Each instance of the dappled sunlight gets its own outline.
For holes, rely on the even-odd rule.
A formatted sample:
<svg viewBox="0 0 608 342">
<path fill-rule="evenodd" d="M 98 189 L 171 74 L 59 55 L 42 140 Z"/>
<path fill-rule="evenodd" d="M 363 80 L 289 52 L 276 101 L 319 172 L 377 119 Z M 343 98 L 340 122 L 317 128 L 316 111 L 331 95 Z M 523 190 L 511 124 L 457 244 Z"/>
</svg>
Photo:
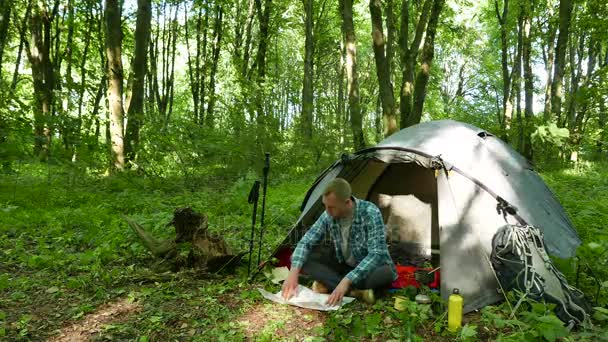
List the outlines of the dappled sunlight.
<svg viewBox="0 0 608 342">
<path fill-rule="evenodd" d="M 319 311 L 265 302 L 262 302 L 252 306 L 239 317 L 235 320 L 244 331 L 249 340 L 256 340 L 260 338 L 272 336 L 274 338 L 286 338 L 299 341 L 311 336 L 319 336 L 323 335 L 323 326 L 327 318 L 327 314 Z"/>
<path fill-rule="evenodd" d="M 122 322 L 126 318 L 131 315 L 139 312 L 143 309 L 139 303 L 130 301 L 128 298 L 122 298 L 113 302 L 103 305 L 95 311 L 87 315 L 81 320 L 79 320 L 68 326 L 62 328 L 58 335 L 50 338 L 49 341 L 54 342 L 86 341 L 103 332 L 104 327 L 112 323 Z"/>
</svg>

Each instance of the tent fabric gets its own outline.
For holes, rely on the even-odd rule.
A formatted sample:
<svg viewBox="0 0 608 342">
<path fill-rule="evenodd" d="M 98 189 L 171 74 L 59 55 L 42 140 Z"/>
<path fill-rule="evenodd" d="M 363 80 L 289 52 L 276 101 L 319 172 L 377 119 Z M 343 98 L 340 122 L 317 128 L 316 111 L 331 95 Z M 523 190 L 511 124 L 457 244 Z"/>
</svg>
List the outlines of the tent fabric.
<svg viewBox="0 0 608 342">
<path fill-rule="evenodd" d="M 295 225 L 277 251 L 286 246 L 294 246 L 324 210 L 321 200 L 322 191 L 330 180 L 340 176 L 350 182 L 355 196 L 372 201 L 381 209 L 387 230 L 387 240 L 393 261 L 401 263 L 417 254 L 429 257 L 438 250 L 441 269 L 441 293 L 445 299 L 457 287 L 465 299 L 465 313 L 500 300 L 499 285 L 489 259 L 492 249 L 492 236 L 507 223 L 514 223 L 514 218 L 497 211 L 497 195 L 518 209 L 516 214 L 528 224 L 539 227 L 544 233 L 545 244 L 550 254 L 563 258 L 571 257 L 581 241 L 558 201 L 528 161 L 505 143 L 488 132 L 471 125 L 451 120 L 442 120 L 422 123 L 399 131 L 373 147 L 359 151 L 351 155 L 344 155 L 321 174 L 307 193 L 301 207 L 302 212 Z"/>
</svg>

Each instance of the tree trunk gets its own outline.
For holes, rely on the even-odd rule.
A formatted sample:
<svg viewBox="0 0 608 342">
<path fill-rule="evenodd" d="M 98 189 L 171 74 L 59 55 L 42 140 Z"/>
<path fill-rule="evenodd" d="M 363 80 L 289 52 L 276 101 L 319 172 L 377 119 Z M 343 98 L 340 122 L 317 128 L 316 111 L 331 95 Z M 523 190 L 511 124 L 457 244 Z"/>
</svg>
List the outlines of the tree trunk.
<svg viewBox="0 0 608 342">
<path fill-rule="evenodd" d="M 259 35 L 258 48 L 256 56 L 255 62 L 258 72 L 258 81 L 263 83 L 266 73 L 266 56 L 269 33 L 270 10 L 272 5 L 272 0 L 265 0 L 264 6 L 263 10 L 262 7 L 261 0 L 255 0 L 258 15 L 259 23 Z"/>
<path fill-rule="evenodd" d="M 304 72 L 302 94 L 302 132 L 304 137 L 309 140 L 312 139 L 313 115 L 313 62 L 314 49 L 313 30 L 313 0 L 303 0 L 305 16 L 305 43 L 304 66 Z"/>
<path fill-rule="evenodd" d="M 17 58 L 15 64 L 12 81 L 10 86 L 11 92 L 15 91 L 18 82 L 19 72 L 19 68 L 21 64 L 22 55 L 23 49 L 27 42 L 26 34 L 27 32 L 27 23 L 31 13 L 32 5 L 32 0 L 27 0 L 27 6 L 25 14 L 21 22 L 20 31 L 20 42 L 17 54 Z M 17 17 L 15 14 L 15 22 L 18 22 Z"/>
<path fill-rule="evenodd" d="M 40 157 L 41 160 L 45 160 L 48 156 L 50 150 L 53 128 L 51 122 L 53 97 L 54 83 L 53 66 L 50 59 L 51 45 L 51 27 L 54 15 L 54 11 L 50 12 L 44 3 L 37 2 L 31 14 L 30 21 L 30 28 L 31 42 L 26 41 L 28 57 L 31 64 L 34 89 L 34 131 L 35 137 L 34 154 Z"/>
<path fill-rule="evenodd" d="M 532 160 L 533 156 L 532 152 L 531 135 L 533 128 L 533 95 L 534 91 L 533 80 L 533 75 L 531 63 L 532 40 L 531 37 L 531 22 L 532 4 L 528 3 L 524 3 L 522 6 L 523 12 L 522 53 L 524 80 L 525 116 L 523 128 L 523 154 L 528 160 Z"/>
<path fill-rule="evenodd" d="M 369 6 L 371 15 L 372 29 L 372 42 L 375 60 L 376 72 L 379 84 L 379 96 L 382 105 L 383 129 L 383 134 L 386 137 L 396 132 L 397 128 L 393 88 L 390 77 L 390 63 L 385 51 L 385 45 L 389 46 L 391 44 L 385 44 L 382 21 L 382 5 L 381 0 L 370 0 Z"/>
<path fill-rule="evenodd" d="M 402 0 L 400 41 L 400 56 L 402 75 L 402 81 L 400 93 L 400 127 L 404 128 L 409 126 L 408 122 L 416 120 L 411 120 L 413 107 L 415 66 L 419 51 L 421 41 L 426 27 L 433 2 L 433 0 L 425 0 L 421 12 L 420 17 L 415 26 L 416 28 L 413 41 L 409 47 L 409 19 L 410 15 L 409 4 L 409 0 Z"/>
<path fill-rule="evenodd" d="M 342 20 L 342 27 L 345 38 L 347 86 L 349 110 L 350 115 L 351 127 L 353 135 L 353 142 L 355 150 L 363 149 L 366 145 L 362 128 L 362 115 L 359 101 L 359 89 L 357 69 L 357 63 L 356 38 L 353 20 L 353 4 L 352 0 L 340 0 L 340 5 Z"/>
<path fill-rule="evenodd" d="M 522 67 L 523 43 L 523 23 L 524 17 L 523 4 L 520 4 L 520 7 L 517 22 L 517 41 L 516 54 L 514 64 L 512 71 L 512 81 L 511 98 L 515 100 L 516 113 L 518 130 L 517 137 L 517 149 L 521 154 L 523 151 L 523 123 L 521 107 L 521 89 Z M 508 137 L 508 130 L 504 136 Z M 504 140 L 508 143 L 508 138 Z"/>
<path fill-rule="evenodd" d="M 543 117 L 544 121 L 548 121 L 551 117 L 551 89 L 553 81 L 553 72 L 555 53 L 554 47 L 555 41 L 555 37 L 557 33 L 557 25 L 551 20 L 549 20 L 548 27 L 548 38 L 546 43 L 547 49 L 545 61 L 545 69 L 547 76 L 545 88 L 544 113 Z M 545 55 L 544 48 L 543 49 L 543 55 Z"/>
<path fill-rule="evenodd" d="M 551 87 L 551 115 L 550 119 L 555 119 L 559 122 L 561 120 L 561 116 L 563 95 L 563 79 L 565 71 L 566 58 L 566 52 L 568 44 L 569 32 L 572 9 L 572 0 L 560 0 L 559 13 L 559 33 L 555 50 L 555 63 L 553 79 Z"/>
<path fill-rule="evenodd" d="M 0 6 L 0 83 L 2 80 L 2 67 L 4 48 L 9 37 L 7 33 L 9 28 L 12 6 L 13 8 L 12 0 L 4 0 Z"/>
<path fill-rule="evenodd" d="M 78 124 L 77 133 L 80 134 L 82 125 L 82 108 L 87 84 L 86 79 L 86 64 L 88 59 L 88 55 L 89 51 L 93 25 L 93 20 L 94 16 L 90 8 L 88 13 L 87 11 L 87 17 L 85 39 L 85 43 L 83 54 L 80 63 L 80 81 L 78 103 L 78 110 L 77 114 L 78 120 Z"/>
<path fill-rule="evenodd" d="M 508 0 L 504 0 L 503 5 L 502 14 L 500 13 L 498 5 L 498 0 L 494 0 L 496 16 L 499 23 L 501 35 L 501 65 L 503 84 L 503 99 L 502 104 L 503 108 L 502 119 L 498 121 L 501 123 L 501 127 L 503 131 L 503 139 L 507 136 L 510 128 L 510 124 L 512 117 L 513 108 L 510 91 L 511 89 L 511 76 L 508 66 L 508 47 L 507 32 Z"/>
<path fill-rule="evenodd" d="M 124 170 L 124 165 L 123 123 L 123 103 L 122 99 L 123 89 L 123 69 L 121 55 L 122 42 L 121 21 L 121 12 L 119 0 L 106 0 L 105 5 L 106 35 L 106 51 L 108 63 L 108 97 L 110 112 L 110 134 L 112 162 L 114 170 Z"/>
<path fill-rule="evenodd" d="M 248 75 L 249 61 L 251 52 L 250 52 L 252 37 L 252 32 L 253 22 L 255 15 L 255 0 L 249 0 L 249 8 L 247 18 L 247 22 L 245 30 L 245 45 L 243 49 L 243 56 L 242 69 L 241 73 L 244 78 Z"/>
<path fill-rule="evenodd" d="M 214 32 L 212 54 L 212 60 L 209 84 L 209 98 L 207 107 L 206 122 L 206 126 L 211 129 L 213 129 L 215 125 L 214 109 L 216 101 L 215 86 L 215 82 L 219 62 L 223 32 L 223 7 L 220 5 L 216 5 L 216 9 L 214 27 Z"/>
<path fill-rule="evenodd" d="M 434 56 L 434 42 L 439 16 L 442 10 L 445 0 L 434 0 L 427 28 L 426 35 L 421 57 L 421 67 L 416 78 L 414 88 L 414 100 L 411 118 L 406 124 L 409 126 L 419 123 L 422 115 L 423 107 L 427 89 L 427 84 L 429 79 L 431 66 Z"/>
<path fill-rule="evenodd" d="M 137 18 L 135 32 L 135 48 L 131 68 L 131 74 L 133 78 L 130 84 L 132 85 L 130 101 L 127 105 L 127 126 L 125 140 L 125 162 L 133 161 L 138 150 L 139 140 L 139 133 L 144 117 L 144 94 L 145 76 L 147 68 L 147 54 L 148 42 L 150 38 L 151 18 L 151 0 L 138 0 Z"/>
<path fill-rule="evenodd" d="M 69 113 L 72 106 L 71 99 L 71 93 L 74 88 L 74 83 L 72 75 L 73 56 L 75 23 L 74 6 L 73 0 L 68 0 L 66 9 L 68 13 L 67 26 L 68 32 L 64 50 L 62 56 L 55 61 L 57 65 L 55 69 L 56 79 L 63 79 L 65 82 L 57 82 L 58 90 L 62 89 L 62 83 L 66 84 L 61 106 L 59 106 L 59 116 L 61 124 L 59 128 L 59 131 L 66 151 L 70 151 L 74 142 L 75 131 L 72 125 Z M 67 63 L 65 77 L 61 78 L 61 61 L 66 59 Z M 58 25 L 56 33 L 58 42 L 60 39 L 60 29 Z M 57 52 L 59 56 L 59 48 Z"/>
</svg>

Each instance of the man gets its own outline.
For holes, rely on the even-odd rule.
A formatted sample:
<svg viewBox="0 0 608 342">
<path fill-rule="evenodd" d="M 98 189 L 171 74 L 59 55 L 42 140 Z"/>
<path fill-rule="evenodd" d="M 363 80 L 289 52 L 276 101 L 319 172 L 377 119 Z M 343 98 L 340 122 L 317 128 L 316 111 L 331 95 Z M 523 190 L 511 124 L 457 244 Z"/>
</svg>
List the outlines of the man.
<svg viewBox="0 0 608 342">
<path fill-rule="evenodd" d="M 324 190 L 322 200 L 326 210 L 323 213 L 303 237 L 292 254 L 291 270 L 282 287 L 282 295 L 286 300 L 296 294 L 299 274 L 302 270 L 314 280 L 313 289 L 320 293 L 325 288 L 332 291 L 326 303 L 330 305 L 340 304 L 344 295 L 352 288 L 351 295 L 360 298 L 369 303 L 374 303 L 373 289 L 388 286 L 397 278 L 395 266 L 389 254 L 385 236 L 385 231 L 382 216 L 378 208 L 370 202 L 354 198 L 349 183 L 341 178 L 336 178 L 329 183 Z M 323 248 L 313 251 L 313 247 L 321 242 L 328 232 L 335 248 Z"/>
</svg>

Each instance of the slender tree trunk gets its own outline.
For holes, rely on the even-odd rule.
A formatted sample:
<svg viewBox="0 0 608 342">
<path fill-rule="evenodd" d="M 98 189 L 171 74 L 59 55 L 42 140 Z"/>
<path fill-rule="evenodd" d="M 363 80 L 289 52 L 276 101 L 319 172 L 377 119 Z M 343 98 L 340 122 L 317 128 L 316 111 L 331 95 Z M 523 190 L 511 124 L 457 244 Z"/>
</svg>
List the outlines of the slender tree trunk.
<svg viewBox="0 0 608 342">
<path fill-rule="evenodd" d="M 72 106 L 71 99 L 72 98 L 71 93 L 74 88 L 74 83 L 72 75 L 73 55 L 73 41 L 75 25 L 74 26 L 75 17 L 73 0 L 68 0 L 67 5 L 68 18 L 67 23 L 68 32 L 64 50 L 62 56 L 57 62 L 58 66 L 55 71 L 57 79 L 62 79 L 61 74 L 61 67 L 60 60 L 66 60 L 67 62 L 66 70 L 64 79 L 66 91 L 59 109 L 61 125 L 59 129 L 63 142 L 65 150 L 69 151 L 74 143 L 74 138 L 75 132 L 70 121 L 71 117 L 68 114 Z M 62 82 L 58 82 L 58 88 L 61 89 Z M 57 36 L 60 36 L 59 27 L 57 31 Z"/>
<path fill-rule="evenodd" d="M 249 61 L 251 52 L 250 51 L 251 47 L 253 22 L 255 15 L 255 0 L 249 0 L 249 8 L 247 18 L 247 22 L 245 30 L 245 45 L 243 49 L 242 75 L 245 77 L 248 75 Z"/>
<path fill-rule="evenodd" d="M 346 60 L 346 69 L 348 89 L 348 99 L 351 127 L 353 135 L 353 142 L 355 150 L 363 149 L 366 145 L 362 128 L 362 115 L 359 101 L 360 101 L 357 67 L 357 61 L 356 38 L 353 19 L 353 4 L 352 0 L 340 0 L 340 5 L 343 31 L 345 36 Z"/>
<path fill-rule="evenodd" d="M 376 67 L 376 72 L 379 84 L 379 97 L 382 103 L 383 123 L 384 128 L 383 133 L 385 137 L 395 133 L 397 130 L 394 95 L 392 83 L 390 77 L 390 62 L 385 51 L 385 45 L 390 46 L 390 41 L 387 45 L 384 38 L 382 20 L 382 5 L 381 0 L 370 0 L 369 6 L 371 15 L 372 29 L 372 42 Z"/>
<path fill-rule="evenodd" d="M 396 32 L 395 23 L 395 15 L 394 0 L 387 0 L 385 12 L 386 18 L 387 31 L 386 52 L 386 58 L 390 77 L 391 87 L 393 83 L 393 71 L 394 53 L 395 36 Z M 397 110 L 397 108 L 394 109 Z"/>
<path fill-rule="evenodd" d="M 545 88 L 544 111 L 544 116 L 543 114 L 544 121 L 548 121 L 551 117 L 551 89 L 553 81 L 553 72 L 555 52 L 554 47 L 555 43 L 555 39 L 557 32 L 557 25 L 551 20 L 549 20 L 548 27 L 546 47 L 546 54 L 543 46 L 543 55 L 545 62 L 545 70 L 547 75 Z"/>
<path fill-rule="evenodd" d="M 401 16 L 400 47 L 400 54 L 402 77 L 402 81 L 400 93 L 400 127 L 404 128 L 409 126 L 409 122 L 415 122 L 412 117 L 413 113 L 414 82 L 416 62 L 420 48 L 420 45 L 428 22 L 428 18 L 433 4 L 433 0 L 425 0 L 421 12 L 420 17 L 414 27 L 416 27 L 413 40 L 409 47 L 409 25 L 410 9 L 409 0 L 402 0 Z"/>
<path fill-rule="evenodd" d="M 150 38 L 151 18 L 151 0 L 138 0 L 137 18 L 135 32 L 135 47 L 134 54 L 131 65 L 131 74 L 133 78 L 130 84 L 132 85 L 130 101 L 127 105 L 127 127 L 125 137 L 125 162 L 133 161 L 138 150 L 139 140 L 139 132 L 144 119 L 144 96 L 145 76 L 147 68 L 147 54 L 148 42 Z"/>
<path fill-rule="evenodd" d="M 199 93 L 198 89 L 199 85 L 200 52 L 199 50 L 201 21 L 202 15 L 202 8 L 198 8 L 196 20 L 196 53 L 193 59 L 190 46 L 190 36 L 188 20 L 188 11 L 184 10 L 185 22 L 184 26 L 185 30 L 185 37 L 187 52 L 187 60 L 189 81 L 193 102 L 193 121 L 198 124 L 199 120 L 199 99 L 198 97 Z"/>
<path fill-rule="evenodd" d="M 523 4 L 520 4 L 520 8 L 518 16 L 517 29 L 517 43 L 516 58 L 512 72 L 512 84 L 511 97 L 515 98 L 515 102 L 517 122 L 517 127 L 518 131 L 517 136 L 517 150 L 521 153 L 523 153 L 524 136 L 524 128 L 522 116 L 521 99 L 521 88 L 522 68 L 523 46 L 523 28 L 524 16 Z M 508 141 L 508 139 L 504 141 Z"/>
<path fill-rule="evenodd" d="M 93 14 L 91 9 L 87 14 L 87 17 L 84 47 L 83 54 L 80 63 L 80 80 L 78 102 L 78 110 L 77 114 L 78 120 L 78 124 L 77 133 L 80 134 L 82 126 L 82 109 L 84 100 L 84 96 L 86 89 L 87 82 L 86 77 L 86 64 L 87 64 L 91 38 L 93 26 Z"/>
<path fill-rule="evenodd" d="M 12 0 L 4 0 L 0 5 L 0 83 L 2 80 L 2 65 L 4 52 L 4 48 L 9 37 L 7 33 L 9 28 L 12 6 L 13 8 Z"/>
<path fill-rule="evenodd" d="M 260 134 L 265 134 L 266 130 L 266 117 L 263 100 L 264 101 L 266 69 L 266 55 L 269 36 L 269 31 L 270 13 L 272 5 L 272 0 L 265 0 L 263 9 L 261 0 L 255 0 L 256 10 L 258 16 L 259 26 L 259 30 L 258 47 L 254 64 L 250 70 L 251 74 L 255 68 L 257 71 L 257 77 L 256 82 L 258 88 L 254 98 L 256 111 L 256 118 L 258 126 L 262 130 L 258 132 L 258 141 L 266 142 L 265 136 L 260 136 Z"/>
<path fill-rule="evenodd" d="M 551 88 L 551 119 L 555 118 L 558 122 L 561 120 L 561 116 L 563 95 L 563 79 L 565 71 L 566 58 L 566 52 L 568 43 L 570 23 L 573 6 L 572 5 L 572 0 L 560 0 L 559 13 L 559 33 L 555 50 L 555 64 L 553 78 Z"/>
<path fill-rule="evenodd" d="M 313 31 L 313 0 L 303 0 L 305 16 L 305 43 L 304 66 L 304 72 L 302 94 L 302 132 L 304 137 L 309 140 L 312 138 L 313 116 L 313 74 L 314 70 L 313 63 L 314 48 Z"/>
<path fill-rule="evenodd" d="M 121 8 L 118 0 L 106 0 L 105 5 L 106 35 L 106 51 L 108 63 L 108 97 L 110 112 L 110 134 L 112 161 L 114 170 L 124 170 L 124 165 L 123 121 L 123 103 L 122 99 L 123 89 L 123 69 L 121 56 L 122 44 L 121 19 Z"/>
<path fill-rule="evenodd" d="M 216 5 L 216 10 L 214 24 L 214 32 L 212 54 L 212 59 L 209 86 L 209 97 L 206 116 L 206 126 L 211 129 L 213 129 L 215 125 L 215 118 L 214 113 L 216 100 L 215 87 L 216 77 L 220 56 L 223 32 L 223 7 L 220 5 Z"/>
<path fill-rule="evenodd" d="M 348 121 L 346 117 L 344 88 L 345 70 L 345 60 L 344 35 L 343 33 L 340 42 L 340 58 L 338 66 L 338 92 L 337 96 L 338 114 L 338 120 L 337 124 L 339 129 L 340 135 L 340 144 L 344 142 L 346 122 Z"/>
<path fill-rule="evenodd" d="M 582 75 L 583 57 L 585 46 L 585 41 L 586 35 L 582 34 L 578 39 L 579 43 L 578 49 L 574 47 L 575 44 L 574 39 L 571 39 L 572 44 L 570 50 L 570 71 L 571 75 L 570 80 L 571 88 L 568 92 L 569 95 L 566 102 L 566 113 L 564 121 L 564 127 L 568 127 L 571 133 L 575 133 L 577 124 L 576 125 L 577 102 L 579 102 L 580 92 L 579 94 L 581 77 Z"/>
<path fill-rule="evenodd" d="M 500 13 L 498 0 L 494 0 L 496 16 L 499 23 L 501 35 L 501 65 L 503 84 L 503 99 L 502 104 L 503 110 L 501 123 L 501 127 L 503 131 L 503 139 L 507 136 L 510 128 L 510 124 L 512 117 L 513 108 L 510 91 L 511 89 L 511 76 L 508 66 L 508 51 L 507 24 L 509 1 L 505 0 L 503 2 L 502 14 Z"/>
<path fill-rule="evenodd" d="M 406 125 L 410 126 L 419 123 L 422 115 L 424 101 L 426 96 L 427 86 L 430 75 L 430 71 L 434 55 L 434 41 L 438 22 L 445 0 L 434 0 L 427 28 L 426 35 L 421 57 L 421 66 L 416 78 L 414 88 L 414 100 L 412 114 Z"/>
<path fill-rule="evenodd" d="M 261 0 L 255 0 L 256 7 L 258 15 L 259 25 L 259 36 L 258 47 L 255 62 L 254 62 L 257 68 L 258 74 L 258 81 L 262 83 L 266 75 L 266 55 L 269 36 L 269 31 L 270 11 L 272 4 L 272 0 L 265 0 L 263 10 L 262 7 Z"/>
<path fill-rule="evenodd" d="M 23 49 L 27 41 L 26 35 L 27 31 L 27 26 L 28 18 L 30 18 L 31 11 L 32 7 L 32 0 L 27 0 L 27 6 L 25 14 L 21 22 L 20 31 L 20 42 L 17 54 L 17 58 L 15 64 L 12 81 L 10 86 L 11 92 L 15 91 L 18 82 L 19 72 L 19 68 L 21 64 L 22 55 Z M 19 21 L 15 14 L 15 22 Z"/>
<path fill-rule="evenodd" d="M 533 159 L 531 139 L 531 135 L 533 128 L 533 95 L 534 91 L 533 80 L 533 75 L 531 63 L 532 40 L 531 37 L 531 22 L 532 4 L 526 2 L 522 6 L 524 11 L 523 14 L 522 54 L 523 62 L 525 102 L 525 114 L 523 134 L 524 134 L 523 143 L 523 155 L 529 160 Z"/>
</svg>

